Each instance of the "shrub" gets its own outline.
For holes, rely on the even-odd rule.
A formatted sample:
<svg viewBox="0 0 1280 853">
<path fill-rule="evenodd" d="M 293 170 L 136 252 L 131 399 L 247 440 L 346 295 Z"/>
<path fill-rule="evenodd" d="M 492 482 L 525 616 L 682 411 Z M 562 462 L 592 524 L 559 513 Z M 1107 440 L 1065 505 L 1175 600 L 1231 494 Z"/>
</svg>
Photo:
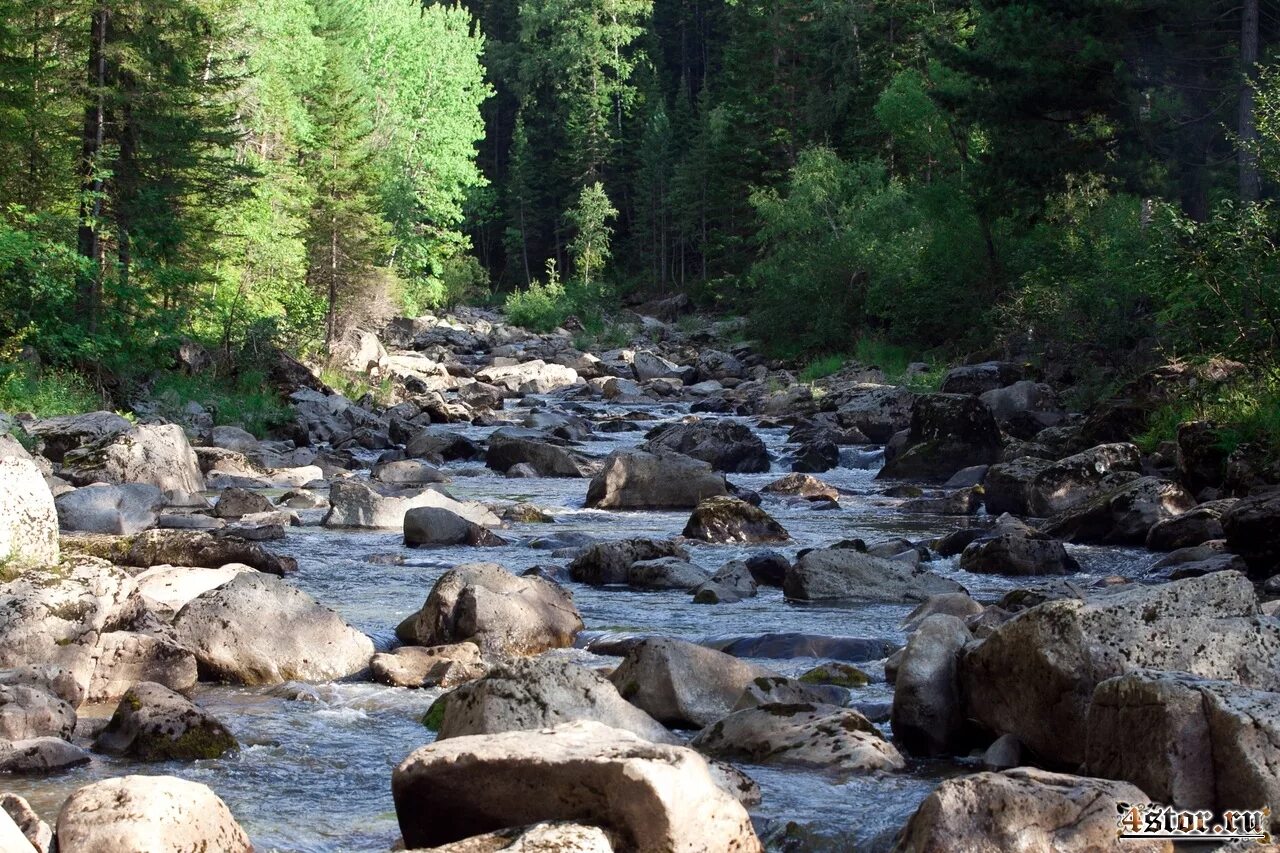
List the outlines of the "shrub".
<svg viewBox="0 0 1280 853">
<path fill-rule="evenodd" d="M 268 432 L 287 423 L 292 418 L 288 406 L 281 401 L 261 372 L 252 369 L 232 378 L 220 377 L 211 372 L 194 375 L 171 372 L 161 374 L 153 381 L 151 395 L 162 416 L 174 420 L 180 419 L 187 404 L 191 402 L 200 403 L 213 417 L 215 425 L 238 425 L 262 439 Z"/>
<path fill-rule="evenodd" d="M 22 363 L 0 363 L 0 412 L 30 412 L 40 417 L 50 417 L 98 410 L 104 407 L 104 398 L 83 375 L 68 370 L 38 369 L 31 365 Z"/>
<path fill-rule="evenodd" d="M 844 355 L 836 354 L 813 359 L 799 373 L 799 381 L 806 383 L 811 383 L 817 380 L 837 373 L 844 365 L 848 358 Z"/>
</svg>

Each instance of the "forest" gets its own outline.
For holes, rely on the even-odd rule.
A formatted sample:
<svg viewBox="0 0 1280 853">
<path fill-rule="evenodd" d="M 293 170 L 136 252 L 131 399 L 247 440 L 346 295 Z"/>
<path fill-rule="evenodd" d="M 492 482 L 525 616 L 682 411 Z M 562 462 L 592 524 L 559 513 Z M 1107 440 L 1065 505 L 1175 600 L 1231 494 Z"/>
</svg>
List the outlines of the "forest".
<svg viewBox="0 0 1280 853">
<path fill-rule="evenodd" d="M 49 394 L 120 382 L 168 366 L 180 339 L 202 341 L 231 377 L 273 347 L 318 361 L 353 328 L 465 303 L 503 305 L 513 320 L 543 332 L 573 318 L 589 337 L 611 339 L 617 306 L 682 294 L 698 311 L 747 315 L 749 334 L 776 356 L 810 363 L 869 352 L 933 359 L 996 353 L 1049 364 L 1096 397 L 1157 360 L 1227 356 L 1255 366 L 1247 396 L 1273 395 L 1280 314 L 1275 192 L 1280 173 L 1280 74 L 1273 63 L 1280 7 L 1269 0 L 769 0 L 477 0 L 453 6 L 398 0 L 57 0 L 3 0 L 0 32 L 0 350 L 10 410 L 33 395 L 33 370 Z"/>
</svg>

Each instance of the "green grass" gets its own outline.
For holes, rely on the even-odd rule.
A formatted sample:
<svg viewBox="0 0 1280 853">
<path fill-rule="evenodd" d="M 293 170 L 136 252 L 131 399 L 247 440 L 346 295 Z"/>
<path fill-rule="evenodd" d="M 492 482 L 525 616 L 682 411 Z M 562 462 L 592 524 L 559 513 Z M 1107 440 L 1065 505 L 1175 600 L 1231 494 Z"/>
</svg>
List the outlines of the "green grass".
<svg viewBox="0 0 1280 853">
<path fill-rule="evenodd" d="M 1263 448 L 1270 459 L 1280 458 L 1280 368 L 1271 368 L 1258 375 L 1213 388 L 1202 394 L 1193 394 L 1184 399 L 1158 408 L 1149 420 L 1147 430 L 1135 439 L 1135 443 L 1146 452 L 1153 452 L 1163 441 L 1176 441 L 1178 425 L 1189 421 L 1208 420 L 1219 426 L 1219 447 L 1228 454 L 1244 443 L 1257 444 Z"/>
<path fill-rule="evenodd" d="M 265 380 L 265 375 L 256 371 L 247 371 L 234 378 L 223 378 L 210 373 L 190 375 L 175 372 L 162 374 L 154 380 L 152 387 L 152 399 L 158 406 L 162 415 L 173 420 L 178 420 L 187 404 L 193 401 L 200 404 L 213 415 L 215 425 L 238 425 L 260 438 L 276 427 L 288 422 L 291 416 L 288 407 Z"/>
<path fill-rule="evenodd" d="M 799 372 L 799 381 L 806 383 L 811 383 L 839 372 L 850 358 L 842 353 L 814 358 Z"/>
<path fill-rule="evenodd" d="M 0 411 L 12 413 L 30 412 L 40 417 L 49 417 L 100 410 L 105 406 L 103 397 L 86 378 L 75 372 L 49 369 L 39 370 L 30 365 L 19 363 L 0 363 Z"/>
<path fill-rule="evenodd" d="M 918 392 L 932 392 L 938 389 L 947 369 L 945 365 L 918 356 L 902 346 L 890 343 L 878 338 L 864 337 L 857 342 L 853 357 L 862 364 L 879 368 L 890 384 L 900 384 Z M 920 361 L 929 365 L 925 372 L 908 375 L 909 366 Z"/>
</svg>

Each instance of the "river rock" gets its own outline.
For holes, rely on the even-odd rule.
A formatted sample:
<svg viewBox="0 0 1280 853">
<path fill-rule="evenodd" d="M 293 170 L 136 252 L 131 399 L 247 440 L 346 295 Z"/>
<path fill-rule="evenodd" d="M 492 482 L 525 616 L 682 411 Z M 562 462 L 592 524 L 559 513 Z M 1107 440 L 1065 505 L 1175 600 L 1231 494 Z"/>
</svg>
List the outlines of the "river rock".
<svg viewBox="0 0 1280 853">
<path fill-rule="evenodd" d="M 1280 625 L 1259 615 L 1254 589 L 1245 577 L 1235 572 L 1221 572 L 1152 587 L 1134 586 L 1091 599 L 1067 598 L 1040 603 L 996 628 L 988 638 L 960 658 L 960 679 L 968 715 L 996 734 L 1011 733 L 1046 760 L 1075 767 L 1084 759 L 1087 714 L 1094 691 L 1100 681 L 1142 668 L 1181 670 L 1208 678 L 1228 679 L 1260 690 L 1280 691 Z"/>
<path fill-rule="evenodd" d="M 66 739 L 70 737 L 76 725 L 76 712 L 72 706 L 55 695 L 33 687 L 18 685 L 0 685 L 0 741 L 7 740 L 19 741 L 37 737 L 50 736 Z"/>
<path fill-rule="evenodd" d="M 809 474 L 803 473 L 793 473 L 767 484 L 761 489 L 762 493 L 804 498 L 811 500 L 825 500 L 838 501 L 840 496 L 839 491 L 833 486 Z"/>
<path fill-rule="evenodd" d="M 256 543 L 238 537 L 193 530 L 149 530 L 135 536 L 118 537 L 99 535 L 64 536 L 61 543 L 65 551 L 100 558 L 122 566 L 145 568 L 165 565 L 216 568 L 235 563 L 246 565 L 264 573 L 283 575 L 296 571 L 297 563 L 293 558 L 275 554 Z"/>
<path fill-rule="evenodd" d="M 583 477 L 588 475 L 588 466 L 563 447 L 551 443 L 538 433 L 519 431 L 504 428 L 496 431 L 490 436 L 485 463 L 492 469 L 504 472 L 518 464 L 530 465 L 541 477 Z"/>
<path fill-rule="evenodd" d="M 1146 794 L 1131 784 L 1049 772 L 1029 767 L 1021 767 L 1001 772 L 983 772 L 945 781 L 921 803 L 900 836 L 894 853 L 999 853 L 1003 851 L 1054 851 L 1058 853 L 1172 853 L 1172 843 L 1156 840 L 1121 840 L 1117 838 L 1118 803 L 1150 803 Z"/>
<path fill-rule="evenodd" d="M 53 848 L 53 832 L 51 827 L 41 818 L 24 798 L 14 793 L 5 793 L 0 796 L 0 849 L 30 853 L 21 847 L 16 837 L 9 833 L 2 827 L 3 818 L 6 814 L 37 853 L 49 853 Z"/>
<path fill-rule="evenodd" d="M 942 393 L 977 395 L 1008 386 L 1024 378 L 1025 370 L 1022 366 L 1011 362 L 992 361 L 975 364 L 957 366 L 947 371 L 939 385 Z"/>
<path fill-rule="evenodd" d="M 241 573 L 257 571 L 246 565 L 231 563 L 219 568 L 181 567 L 162 565 L 145 570 L 135 576 L 139 593 L 148 609 L 164 617 L 172 616 L 193 599 L 228 582 Z"/>
<path fill-rule="evenodd" d="M 197 684 L 198 671 L 196 659 L 190 651 L 166 636 L 127 631 L 111 631 L 101 635 L 93 653 L 93 674 L 86 692 L 86 702 L 114 702 L 138 681 L 153 681 L 176 690 L 189 690 Z"/>
<path fill-rule="evenodd" d="M 1011 384 L 986 391 L 979 394 L 979 398 L 992 412 L 998 421 L 1002 423 L 1016 419 L 1020 416 L 1031 415 L 1034 423 L 1047 426 L 1061 418 L 1061 405 L 1057 395 L 1050 385 L 1023 379 Z"/>
<path fill-rule="evenodd" d="M 1092 775 L 1128 781 L 1149 792 L 1152 799 L 1184 809 L 1221 810 L 1275 803 L 1280 796 L 1280 768 L 1276 761 L 1276 745 L 1280 740 L 1280 694 L 1255 690 L 1225 681 L 1206 679 L 1175 672 L 1138 671 L 1102 681 L 1095 690 L 1089 711 L 1086 768 Z M 1273 817 L 1272 829 L 1280 829 L 1280 817 Z"/>
<path fill-rule="evenodd" d="M 497 853 L 504 850 L 513 853 L 532 853 L 536 851 L 553 851 L 557 853 L 616 853 L 615 840 L 604 830 L 598 827 L 562 821 L 545 821 L 528 826 L 505 829 L 470 837 L 460 841 L 429 848 L 420 848 L 414 853 Z"/>
<path fill-rule="evenodd" d="M 847 691 L 838 687 L 803 681 L 778 675 L 758 677 L 749 682 L 732 708 L 734 712 L 767 705 L 827 704 L 843 705 L 848 696 Z"/>
<path fill-rule="evenodd" d="M 675 558 L 686 562 L 690 559 L 687 551 L 674 541 L 636 538 L 592 544 L 569 564 L 570 577 L 575 581 L 597 586 L 629 584 L 630 580 L 630 568 L 634 563 L 669 558 Z"/>
<path fill-rule="evenodd" d="M 78 707 L 85 699 L 85 686 L 77 680 L 74 672 L 64 667 L 47 664 L 29 664 L 0 670 L 0 685 L 29 687 L 53 695 L 74 708 Z"/>
<path fill-rule="evenodd" d="M 481 448 L 474 441 L 459 433 L 443 427 L 431 426 L 415 434 L 405 446 L 405 454 L 412 458 L 437 458 L 442 461 L 454 461 L 475 459 L 482 455 Z"/>
<path fill-rule="evenodd" d="M 723 496 L 704 499 L 694 510 L 683 531 L 684 537 L 715 543 L 762 543 L 786 541 L 790 538 L 785 528 L 762 509 L 733 497 Z"/>
<path fill-rule="evenodd" d="M 404 459 L 375 464 L 370 477 L 380 482 L 398 485 L 419 485 L 448 482 L 448 477 L 435 467 L 419 459 Z"/>
<path fill-rule="evenodd" d="M 369 664 L 374 681 L 392 686 L 416 688 L 436 686 L 450 688 L 481 677 L 487 673 L 488 667 L 477 645 L 470 642 L 430 647 L 402 646 L 389 653 L 376 653 Z"/>
<path fill-rule="evenodd" d="M 34 462 L 14 456 L 0 457 L 0 565 L 56 565 L 59 560 L 59 519 L 53 496 L 40 471 Z"/>
<path fill-rule="evenodd" d="M 821 473 L 839 467 L 840 459 L 840 449 L 838 445 L 826 438 L 816 438 L 800 446 L 792 463 L 791 467 L 793 472 L 808 473 Z"/>
<path fill-rule="evenodd" d="M 863 715 L 853 709 L 809 703 L 773 703 L 734 712 L 703 729 L 691 742 L 691 746 L 716 757 L 762 764 L 775 764 L 817 768 L 845 774 L 878 771 L 897 771 L 905 768 L 905 762 L 898 752 Z"/>
<path fill-rule="evenodd" d="M 93 783 L 76 790 L 63 806 L 57 821 L 58 853 L 157 853 L 252 853 L 253 845 L 222 800 L 205 785 L 170 776 L 123 776 Z"/>
<path fill-rule="evenodd" d="M 1028 493 L 1028 508 L 1033 515 L 1045 517 L 1056 515 L 1086 504 L 1111 491 L 1141 470 L 1141 454 L 1137 447 L 1128 443 L 1113 443 L 1100 445 L 1073 455 L 1045 467 L 1032 479 Z"/>
<path fill-rule="evenodd" d="M 601 469 L 589 483 L 585 505 L 589 508 L 610 509 L 639 509 L 692 508 L 706 498 L 728 494 L 724 475 L 715 473 L 709 463 L 676 453 L 655 453 L 621 450 L 607 456 Z"/>
<path fill-rule="evenodd" d="M 623 697 L 662 723 L 672 726 L 699 727 L 707 725 L 729 713 L 752 679 L 776 675 L 769 670 L 715 650 L 675 639 L 655 637 L 645 639 L 634 645 L 609 678 Z"/>
<path fill-rule="evenodd" d="M 1280 488 L 1243 499 L 1223 515 L 1222 523 L 1229 548 L 1244 558 L 1253 572 L 1257 572 L 1262 577 L 1272 574 L 1280 563 Z"/>
<path fill-rule="evenodd" d="M 25 427 L 27 432 L 41 441 L 41 454 L 52 462 L 60 463 L 68 451 L 129 431 L 133 425 L 125 418 L 112 412 L 101 411 L 42 419 Z"/>
<path fill-rule="evenodd" d="M 544 729 L 575 720 L 590 720 L 633 733 L 656 744 L 678 742 L 663 726 L 642 710 L 622 698 L 613 684 L 598 673 L 568 661 L 546 658 L 524 658 L 501 664 L 480 680 L 459 687 L 448 695 L 438 734 L 438 739 L 517 730 Z"/>
<path fill-rule="evenodd" d="M 787 574 L 783 586 L 787 598 L 795 600 L 820 600 L 843 599 L 906 603 L 923 601 L 930 596 L 942 593 L 964 591 L 960 584 L 924 569 L 895 560 L 873 556 L 851 548 L 813 549 L 803 554 Z"/>
<path fill-rule="evenodd" d="M 660 590 L 690 590 L 708 581 L 708 575 L 704 570 L 686 560 L 675 557 L 666 557 L 652 560 L 644 560 L 633 563 L 627 568 L 627 584 L 634 589 Z"/>
<path fill-rule="evenodd" d="M 897 667 L 891 715 L 891 722 L 895 738 L 911 753 L 933 756 L 954 753 L 962 745 L 965 719 L 959 692 L 957 666 L 960 652 L 972 637 L 964 622 L 955 616 L 936 614 L 924 618 L 908 641 Z"/>
<path fill-rule="evenodd" d="M 0 668 L 18 667 L 34 664 L 60 666 L 71 672 L 82 691 L 87 689 L 94 670 L 94 650 L 100 633 L 124 628 L 138 618 L 142 609 L 135 582 L 118 567 L 94 558 L 69 557 L 55 570 L 29 570 L 7 584 L 0 585 Z"/>
<path fill-rule="evenodd" d="M 728 419 L 666 425 L 654 433 L 650 433 L 646 442 L 640 446 L 640 450 L 652 453 L 663 451 L 677 453 L 707 462 L 716 470 L 741 473 L 768 472 L 770 465 L 769 456 L 762 440 L 743 424 Z"/>
<path fill-rule="evenodd" d="M 280 683 L 286 681 L 326 681 L 352 676 L 366 669 L 374 651 L 372 640 L 346 623 L 335 611 L 321 605 L 304 592 L 275 577 L 261 573 L 242 573 L 218 588 L 202 594 L 185 606 L 173 621 L 177 639 L 193 651 L 203 673 L 216 680 L 251 685 Z"/>
<path fill-rule="evenodd" d="M 537 576 L 515 576 L 496 564 L 480 563 L 461 566 L 446 573 L 436 582 L 422 608 L 399 625 L 395 631 L 404 642 L 430 646 L 472 641 L 486 654 L 502 657 L 538 654 L 549 649 L 570 646 L 583 625 L 570 593 L 553 582 Z"/>
<path fill-rule="evenodd" d="M 248 453 L 258 450 L 259 442 L 255 436 L 240 427 L 228 425 L 214 426 L 210 434 L 210 445 L 242 453 Z"/>
<path fill-rule="evenodd" d="M 66 770 L 91 762 L 91 757 L 86 750 L 59 737 L 40 736 L 27 739 L 11 741 L 0 740 L 0 773 L 23 774 L 47 774 Z"/>
<path fill-rule="evenodd" d="M 198 460 L 181 427 L 175 424 L 135 426 L 127 432 L 107 436 L 96 442 L 67 452 L 63 458 L 60 475 L 75 485 L 82 486 L 95 482 L 105 482 L 117 485 L 129 483 L 148 483 L 164 491 L 174 489 L 194 493 L 204 491 L 205 483 Z"/>
<path fill-rule="evenodd" d="M 181 695 L 160 684 L 141 681 L 130 688 L 123 696 L 111 719 L 93 742 L 96 751 L 143 761 L 187 761 L 218 758 L 239 745 L 224 725 Z"/>
<path fill-rule="evenodd" d="M 1236 504 L 1235 498 L 1203 503 L 1185 512 L 1158 522 L 1149 529 L 1145 545 L 1149 550 L 1170 551 L 1198 545 L 1213 540 L 1223 539 L 1225 535 L 1221 520 L 1223 515 Z"/>
<path fill-rule="evenodd" d="M 744 561 L 754 580 L 761 586 L 782 587 L 787 573 L 791 568 L 791 562 L 783 555 L 774 551 L 765 551 L 750 556 Z"/>
<path fill-rule="evenodd" d="M 952 394 L 929 394 L 918 397 L 912 407 L 911 423 L 904 446 L 885 465 L 877 476 L 881 478 L 911 479 L 932 482 L 944 482 L 961 469 L 971 466 L 999 462 L 1003 442 L 1000 431 L 989 409 L 974 397 Z"/>
<path fill-rule="evenodd" d="M 407 511 L 404 517 L 404 541 L 407 546 L 414 547 L 427 545 L 442 546 L 460 545 L 477 546 L 496 546 L 505 544 L 504 540 L 485 528 L 447 509 L 436 507 L 417 507 Z"/>
<path fill-rule="evenodd" d="M 268 498 L 258 493 L 241 488 L 228 488 L 222 492 L 214 508 L 215 517 L 237 519 L 243 516 L 254 514 L 274 511 L 275 507 Z"/>
<path fill-rule="evenodd" d="M 902 629 L 909 634 L 914 632 L 924 620 L 936 614 L 950 615 L 965 620 L 984 611 L 984 607 L 965 592 L 954 592 L 930 596 L 903 619 Z"/>
<path fill-rule="evenodd" d="M 158 520 L 158 511 L 166 505 L 163 494 L 156 486 L 140 483 L 132 483 L 118 486 L 105 483 L 99 483 L 61 493 L 55 500 L 60 526 L 63 530 L 94 533 L 129 535 L 154 527 Z"/>
<path fill-rule="evenodd" d="M 917 395 L 908 389 L 900 386 L 867 384 L 853 386 L 844 393 L 845 399 L 837 410 L 837 419 L 841 425 L 858 429 L 872 442 L 884 444 L 895 434 L 910 427 L 912 407 Z"/>
<path fill-rule="evenodd" d="M 747 564 L 740 561 L 730 561 L 723 565 L 705 582 L 693 589 L 695 603 L 713 604 L 722 603 L 732 603 L 756 596 L 758 592 L 757 584 Z"/>
<path fill-rule="evenodd" d="M 905 501 L 897 507 L 901 512 L 963 516 L 976 514 L 981 507 L 984 492 L 982 486 L 972 486 L 954 490 L 937 497 L 916 497 Z"/>
<path fill-rule="evenodd" d="M 574 386 L 580 383 L 580 377 L 574 369 L 557 364 L 549 364 L 540 359 L 536 359 L 518 364 L 499 366 L 491 366 L 475 373 L 475 378 L 485 383 L 505 388 L 510 394 L 548 394 L 560 389 Z"/>
<path fill-rule="evenodd" d="M 1180 485 L 1154 477 L 1140 477 L 1052 519 L 1045 528 L 1046 534 L 1063 538 L 1070 542 L 1106 544 L 1144 544 L 1154 524 L 1181 514 L 1195 507 L 1195 499 Z"/>
<path fill-rule="evenodd" d="M 1054 464 L 1049 460 L 1026 456 L 1022 456 L 1006 462 L 1001 462 L 989 467 L 983 481 L 984 493 L 984 503 L 989 513 L 996 514 L 1010 513 L 1016 515 L 1031 515 L 1031 489 L 1036 477 Z"/>
<path fill-rule="evenodd" d="M 648 742 L 633 734 L 590 721 L 576 721 L 545 730 L 458 737 L 433 743 L 414 752 L 393 771 L 392 790 L 406 848 L 444 844 L 487 832 L 549 820 L 579 821 L 604 828 L 618 837 L 620 848 L 645 853 L 706 851 L 710 853 L 762 853 L 743 805 L 717 784 L 706 761 L 690 748 Z"/>
<path fill-rule="evenodd" d="M 1005 514 L 1000 517 L 989 531 L 964 548 L 960 558 L 960 568 L 970 572 L 1022 576 L 1070 574 L 1079 570 L 1079 563 L 1068 554 L 1061 542 L 1042 533 L 1024 522 Z"/>
<path fill-rule="evenodd" d="M 362 482 L 334 482 L 330 492 L 330 510 L 323 520 L 325 527 L 374 529 L 388 529 L 403 528 L 407 511 L 420 507 L 434 507 L 446 509 L 478 525 L 485 527 L 498 527 L 502 521 L 480 503 L 458 501 L 434 489 L 427 489 L 415 495 L 404 497 L 390 497 L 381 495 Z"/>
</svg>

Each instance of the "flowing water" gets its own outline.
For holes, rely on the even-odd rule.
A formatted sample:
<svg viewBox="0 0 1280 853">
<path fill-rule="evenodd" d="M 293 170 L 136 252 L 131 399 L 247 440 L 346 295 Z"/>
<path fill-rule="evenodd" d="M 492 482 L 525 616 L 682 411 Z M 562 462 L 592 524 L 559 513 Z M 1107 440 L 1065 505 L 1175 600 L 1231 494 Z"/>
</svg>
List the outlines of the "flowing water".
<svg viewBox="0 0 1280 853">
<path fill-rule="evenodd" d="M 132 773 L 176 775 L 207 784 L 224 799 L 261 851 L 324 853 L 389 850 L 399 837 L 390 791 L 391 769 L 414 749 L 432 740 L 419 719 L 440 692 L 346 683 L 248 688 L 202 685 L 195 699 L 231 728 L 243 748 L 220 760 L 145 765 L 98 756 L 87 766 L 57 777 L 7 779 L 4 786 L 25 796 L 50 821 L 69 792 L 95 779 Z M 471 463 L 450 465 L 451 492 L 460 498 L 531 501 L 553 514 L 556 523 L 516 525 L 502 533 L 512 544 L 496 548 L 405 549 L 399 532 L 334 532 L 315 526 L 295 528 L 272 547 L 298 558 L 300 570 L 290 580 L 373 637 L 380 648 L 392 646 L 394 625 L 421 606 L 435 580 L 452 565 L 483 560 L 497 562 L 516 573 L 533 566 L 563 566 L 568 560 L 527 544 L 540 536 L 570 532 L 602 539 L 680 534 L 688 512 L 604 512 L 583 509 L 585 479 L 506 479 Z M 694 605 L 687 593 L 600 589 L 569 583 L 587 628 L 580 645 L 602 635 L 663 635 L 698 641 L 790 632 L 903 643 L 900 621 L 911 607 L 879 604 L 824 605 L 787 603 L 777 589 L 761 588 L 759 596 L 734 605 Z M 764 802 L 752 811 L 762 837 L 788 838 L 788 850 L 858 850 L 880 848 L 939 780 L 964 769 L 951 762 L 915 762 L 904 773 L 839 779 L 814 770 L 743 766 L 761 786 Z M 958 528 L 966 519 L 900 514 L 878 491 L 879 452 L 847 448 L 841 466 L 820 476 L 846 492 L 839 510 L 816 510 L 803 503 L 767 499 L 764 507 L 790 531 L 793 540 L 775 549 L 792 558 L 797 550 L 847 538 L 932 537 Z M 1138 550 L 1071 548 L 1083 567 L 1082 584 L 1099 575 L 1139 575 L 1153 559 Z M 929 567 L 962 583 L 979 600 L 991 600 L 1018 584 L 1012 579 L 961 572 L 952 560 L 939 560 Z M 734 483 L 754 490 L 787 472 L 785 430 L 757 429 L 776 459 L 773 473 L 729 476 Z M 691 545 L 693 560 L 708 570 L 763 547 Z M 595 456 L 642 441 L 642 431 L 602 435 L 580 449 Z M 858 706 L 886 706 L 893 693 L 883 681 L 852 692 Z M 813 658 L 756 661 L 791 676 L 819 663 Z M 683 416 L 680 406 L 624 407 L 659 419 Z M 617 662 L 579 649 L 558 652 L 595 667 Z M 492 430 L 466 426 L 461 431 L 479 440 Z M 878 660 L 863 666 L 875 678 L 883 675 Z"/>
</svg>

